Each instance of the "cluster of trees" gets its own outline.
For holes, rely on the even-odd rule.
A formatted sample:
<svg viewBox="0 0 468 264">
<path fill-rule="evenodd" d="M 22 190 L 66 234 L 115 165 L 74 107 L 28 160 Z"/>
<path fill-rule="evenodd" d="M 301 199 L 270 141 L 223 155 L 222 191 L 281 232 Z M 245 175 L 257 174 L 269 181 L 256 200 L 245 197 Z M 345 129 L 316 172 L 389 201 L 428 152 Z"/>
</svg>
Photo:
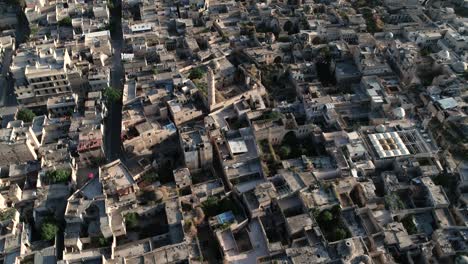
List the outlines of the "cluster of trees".
<svg viewBox="0 0 468 264">
<path fill-rule="evenodd" d="M 124 218 L 126 226 L 127 229 L 132 230 L 136 229 L 138 226 L 138 218 L 139 218 L 137 213 L 133 212 L 125 215 Z"/>
<path fill-rule="evenodd" d="M 341 209 L 338 205 L 328 210 L 324 210 L 320 212 L 316 211 L 314 215 L 321 229 L 324 233 L 327 240 L 331 242 L 333 241 L 337 241 L 351 237 L 350 231 L 346 228 L 345 224 L 341 221 Z"/>
<path fill-rule="evenodd" d="M 159 178 L 159 174 L 152 170 L 149 171 L 148 171 L 142 176 L 142 180 L 148 183 L 152 183 L 158 180 Z"/>
<path fill-rule="evenodd" d="M 366 21 L 367 31 L 370 33 L 374 33 L 383 31 L 382 30 L 384 25 L 383 21 L 379 18 L 374 16 L 374 15 L 371 9 L 367 8 L 363 8 L 362 11 L 363 17 Z"/>
<path fill-rule="evenodd" d="M 12 219 L 15 215 L 16 210 L 13 208 L 7 208 L 0 212 L 0 221 L 4 221 Z"/>
<path fill-rule="evenodd" d="M 208 216 L 209 217 L 215 216 L 228 211 L 232 211 L 235 215 L 240 213 L 239 209 L 235 203 L 232 199 L 227 197 L 222 199 L 218 199 L 217 197 L 213 196 L 212 196 L 202 203 L 202 207 L 204 214 Z"/>
<path fill-rule="evenodd" d="M 32 111 L 30 109 L 22 108 L 17 113 L 17 117 L 16 115 L 17 120 L 21 120 L 26 123 L 30 123 L 36 116 L 36 114 Z"/>
<path fill-rule="evenodd" d="M 262 168 L 265 174 L 271 176 L 276 174 L 277 170 L 281 168 L 281 163 L 278 159 L 275 151 L 272 145 L 269 141 L 265 139 L 260 141 L 259 144 L 260 145 L 262 154 L 261 155 L 262 164 Z"/>
<path fill-rule="evenodd" d="M 188 78 L 191 79 L 202 94 L 207 95 L 208 91 L 207 83 L 206 82 L 203 78 L 205 75 L 205 70 L 200 67 L 195 67 L 197 68 L 193 68 L 190 70 Z"/>
<path fill-rule="evenodd" d="M 384 198 L 386 207 L 391 210 L 401 210 L 406 208 L 405 205 L 401 199 L 398 195 L 399 194 L 391 193 L 393 194 L 386 195 Z"/>
<path fill-rule="evenodd" d="M 71 171 L 67 169 L 59 169 L 55 170 L 47 171 L 46 174 L 47 179 L 48 179 L 53 183 L 61 183 L 68 182 L 70 178 L 71 174 Z"/>
<path fill-rule="evenodd" d="M 59 226 L 53 221 L 51 220 L 45 220 L 43 224 L 41 226 L 40 235 L 41 233 L 41 238 L 46 241 L 50 241 L 54 240 L 59 230 Z"/>
<path fill-rule="evenodd" d="M 109 86 L 105 89 L 103 94 L 108 104 L 109 103 L 113 103 L 118 102 L 120 101 L 122 97 L 122 93 L 120 90 Z"/>
<path fill-rule="evenodd" d="M 299 140 L 292 131 L 291 133 L 286 134 L 281 143 L 277 152 L 281 159 L 288 159 L 300 157 L 302 155 L 306 155 L 311 156 L 314 151 L 314 147 L 312 142 L 310 140 L 304 141 Z"/>
<path fill-rule="evenodd" d="M 70 17 L 66 17 L 62 19 L 63 20 L 58 21 L 58 25 L 64 27 L 66 26 L 71 27 L 72 25 L 72 19 Z"/>
<path fill-rule="evenodd" d="M 197 79 L 201 79 L 205 75 L 205 71 L 202 68 L 198 67 L 190 70 L 188 78 L 190 78 L 192 80 Z"/>
</svg>

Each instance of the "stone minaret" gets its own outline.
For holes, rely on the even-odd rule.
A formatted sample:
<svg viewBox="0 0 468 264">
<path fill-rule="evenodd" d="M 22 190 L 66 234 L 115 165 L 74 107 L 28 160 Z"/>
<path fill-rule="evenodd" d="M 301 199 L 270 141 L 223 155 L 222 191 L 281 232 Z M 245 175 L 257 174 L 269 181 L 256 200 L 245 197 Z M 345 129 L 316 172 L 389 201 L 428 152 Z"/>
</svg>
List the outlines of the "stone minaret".
<svg viewBox="0 0 468 264">
<path fill-rule="evenodd" d="M 216 90 L 215 85 L 215 76 L 212 69 L 208 67 L 207 77 L 208 101 L 208 107 L 210 111 L 212 111 L 216 103 L 216 99 L 215 94 Z"/>
</svg>

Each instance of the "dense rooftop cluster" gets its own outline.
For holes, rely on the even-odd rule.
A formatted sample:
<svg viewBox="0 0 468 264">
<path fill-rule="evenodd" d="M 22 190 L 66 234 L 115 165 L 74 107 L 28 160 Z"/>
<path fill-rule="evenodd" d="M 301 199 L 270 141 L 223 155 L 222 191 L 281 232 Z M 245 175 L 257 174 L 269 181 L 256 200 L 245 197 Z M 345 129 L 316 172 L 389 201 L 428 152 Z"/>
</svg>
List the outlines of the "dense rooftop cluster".
<svg viewBox="0 0 468 264">
<path fill-rule="evenodd" d="M 362 263 L 468 263 L 468 0 L 341 0 L 262 0 L 10 0 L 0 2 L 0 101 L 0 263 L 120 264 L 221 263 L 257 264 Z"/>
</svg>

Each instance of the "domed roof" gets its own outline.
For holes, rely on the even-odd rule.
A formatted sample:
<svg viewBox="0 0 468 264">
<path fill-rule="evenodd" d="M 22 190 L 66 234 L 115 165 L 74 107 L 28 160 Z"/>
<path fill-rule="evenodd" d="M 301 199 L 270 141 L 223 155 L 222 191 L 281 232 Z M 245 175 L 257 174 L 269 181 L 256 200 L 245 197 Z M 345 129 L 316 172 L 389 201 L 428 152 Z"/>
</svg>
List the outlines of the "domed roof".
<svg viewBox="0 0 468 264">
<path fill-rule="evenodd" d="M 442 51 L 438 52 L 438 56 L 443 59 L 447 60 L 450 59 L 451 55 L 450 57 L 450 52 L 447 50 L 440 50 Z"/>
<path fill-rule="evenodd" d="M 354 244 L 352 240 L 353 239 L 346 239 L 348 240 L 341 241 L 339 245 L 340 255 L 343 257 L 349 257 L 353 255 L 354 253 Z"/>
<path fill-rule="evenodd" d="M 385 34 L 385 38 L 388 39 L 393 39 L 394 35 L 392 32 L 389 32 Z"/>
<path fill-rule="evenodd" d="M 164 197 L 164 195 L 162 191 L 158 189 L 159 190 L 155 190 L 154 192 L 155 196 L 155 200 L 157 201 L 161 201 Z"/>
<path fill-rule="evenodd" d="M 384 133 L 386 131 L 386 127 L 384 125 L 380 124 L 381 125 L 376 126 L 376 131 L 380 133 Z"/>
<path fill-rule="evenodd" d="M 396 108 L 393 111 L 394 116 L 400 119 L 403 119 L 404 118 L 406 114 L 404 109 L 400 107 Z"/>
<path fill-rule="evenodd" d="M 458 264 L 464 264 L 468 263 L 468 257 L 466 256 L 460 255 L 462 256 L 458 256 L 456 259 L 455 263 Z"/>
<path fill-rule="evenodd" d="M 453 70 L 459 73 L 461 73 L 465 72 L 468 68 L 468 64 L 462 61 L 458 61 L 460 62 L 457 62 L 453 64 L 452 65 Z"/>
</svg>

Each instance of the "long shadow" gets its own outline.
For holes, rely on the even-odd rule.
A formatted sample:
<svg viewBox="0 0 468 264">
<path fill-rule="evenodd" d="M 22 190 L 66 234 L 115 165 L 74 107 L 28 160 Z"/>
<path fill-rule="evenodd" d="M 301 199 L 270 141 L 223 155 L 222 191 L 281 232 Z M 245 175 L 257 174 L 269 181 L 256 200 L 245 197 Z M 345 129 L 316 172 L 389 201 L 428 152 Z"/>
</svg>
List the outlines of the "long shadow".
<svg viewBox="0 0 468 264">
<path fill-rule="evenodd" d="M 111 69 L 111 86 L 116 89 L 123 90 L 123 84 L 124 72 L 121 61 L 121 51 L 123 40 L 123 36 L 121 22 L 122 18 L 122 7 L 121 0 L 114 0 L 114 6 L 111 8 L 110 13 L 111 37 L 112 41 L 113 55 Z M 108 105 L 108 114 L 105 121 L 104 137 L 106 158 L 109 162 L 118 159 L 122 157 L 121 127 L 122 115 L 122 101 L 117 102 L 110 102 Z"/>
</svg>

